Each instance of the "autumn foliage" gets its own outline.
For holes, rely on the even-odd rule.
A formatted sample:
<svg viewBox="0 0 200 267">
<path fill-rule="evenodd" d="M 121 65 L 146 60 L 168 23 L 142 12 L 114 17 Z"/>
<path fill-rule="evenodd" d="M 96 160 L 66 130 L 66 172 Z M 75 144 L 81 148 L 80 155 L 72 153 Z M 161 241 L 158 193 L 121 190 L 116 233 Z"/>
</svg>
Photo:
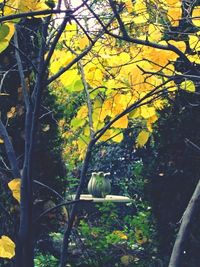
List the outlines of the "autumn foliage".
<svg viewBox="0 0 200 267">
<path fill-rule="evenodd" d="M 37 127 L 37 122 L 41 114 L 39 99 L 43 93 L 43 88 L 49 88 L 49 92 L 56 97 L 56 104 L 65 110 L 65 116 L 57 122 L 63 141 L 63 157 L 68 163 L 72 169 L 79 163 L 90 158 L 90 149 L 101 142 L 115 142 L 119 143 L 123 140 L 125 129 L 139 125 L 135 139 L 135 149 L 144 147 L 150 139 L 154 125 L 159 118 L 160 110 L 170 105 L 179 91 L 185 91 L 189 94 L 197 94 L 199 89 L 200 43 L 200 8 L 199 1 L 162 0 L 86 1 L 72 1 L 68 3 L 61 1 L 52 4 L 48 1 L 20 0 L 0 1 L 0 53 L 4 53 L 9 46 L 14 46 L 16 61 L 20 78 L 26 117 L 26 123 L 31 120 L 33 133 Z M 31 164 L 31 154 L 34 149 L 32 139 L 34 134 L 28 136 L 33 147 L 25 140 L 28 160 L 24 163 L 22 179 L 12 172 L 8 187 L 19 204 L 21 212 L 27 200 L 23 192 L 24 188 L 32 190 L 33 177 L 31 175 L 31 167 L 27 167 L 27 162 Z M 35 61 L 35 55 L 23 55 L 18 46 L 17 35 L 24 23 L 33 19 L 40 21 L 39 31 L 31 33 L 32 42 L 36 40 L 40 51 Z M 0 146 L 8 147 L 8 139 L 5 133 L 8 120 L 12 120 L 16 114 L 16 107 L 12 107 L 7 113 L 1 116 L 2 126 L 0 126 Z M 0 257 L 9 259 L 14 257 L 15 244 L 9 237 L 3 235 L 0 240 Z M 5 88 L 0 93 L 0 100 L 9 97 Z M 25 71 L 28 60 L 32 62 L 33 67 Z M 83 182 L 87 169 L 87 163 L 82 172 Z M 48 132 L 50 125 L 46 125 L 42 130 Z M 60 263 L 63 267 L 66 259 L 62 258 Z M 79 198 L 82 189 L 78 189 L 77 198 Z M 28 201 L 32 206 L 33 194 Z M 22 238 L 22 248 L 26 241 Z M 27 133 L 30 128 L 26 126 Z M 68 234 L 70 235 L 70 224 Z"/>
</svg>

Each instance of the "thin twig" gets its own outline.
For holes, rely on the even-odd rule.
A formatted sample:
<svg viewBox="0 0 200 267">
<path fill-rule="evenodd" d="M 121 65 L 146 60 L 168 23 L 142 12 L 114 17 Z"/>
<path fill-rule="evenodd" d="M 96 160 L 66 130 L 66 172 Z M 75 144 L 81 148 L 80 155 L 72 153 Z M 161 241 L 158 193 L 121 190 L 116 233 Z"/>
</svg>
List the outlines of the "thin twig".
<svg viewBox="0 0 200 267">
<path fill-rule="evenodd" d="M 54 211 L 58 209 L 59 207 L 71 205 L 76 203 L 85 202 L 91 202 L 94 200 L 84 200 L 78 199 L 80 200 L 67 201 L 60 203 L 54 207 L 48 209 L 43 212 L 35 219 L 33 223 L 37 223 L 40 219 L 49 213 Z"/>
<path fill-rule="evenodd" d="M 61 199 L 64 200 L 64 199 L 56 190 L 45 184 L 39 181 L 35 180 L 33 180 L 34 183 L 41 186 L 45 188 L 53 193 Z"/>
</svg>

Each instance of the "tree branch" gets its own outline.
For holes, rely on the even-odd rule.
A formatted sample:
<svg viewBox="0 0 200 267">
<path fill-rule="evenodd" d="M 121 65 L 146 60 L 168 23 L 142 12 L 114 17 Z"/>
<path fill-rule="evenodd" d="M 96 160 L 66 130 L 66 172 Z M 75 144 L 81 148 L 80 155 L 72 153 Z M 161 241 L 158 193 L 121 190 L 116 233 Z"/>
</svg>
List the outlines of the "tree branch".
<svg viewBox="0 0 200 267">
<path fill-rule="evenodd" d="M 89 51 L 93 48 L 94 45 L 104 33 L 105 32 L 104 29 L 103 30 L 98 33 L 100 34 L 98 34 L 87 48 L 73 60 L 65 67 L 63 68 L 54 75 L 49 78 L 46 84 L 47 85 L 48 85 L 54 81 L 58 78 L 68 70 L 75 64 L 79 61 L 85 56 L 87 55 Z M 112 22 L 114 18 L 114 17 L 110 19 L 110 20 L 104 28 L 109 27 L 109 26 Z"/>
<path fill-rule="evenodd" d="M 18 166 L 16 155 L 12 144 L 9 137 L 8 133 L 4 125 L 0 119 L 0 135 L 4 141 L 4 143 L 6 151 L 7 157 L 8 157 L 9 163 L 11 167 L 11 171 L 15 179 L 16 178 L 20 178 L 20 172 Z"/>
<path fill-rule="evenodd" d="M 14 36 L 14 43 L 16 48 L 15 50 L 15 54 L 17 62 L 20 78 L 22 89 L 23 94 L 24 98 L 25 106 L 26 106 L 26 110 L 28 110 L 30 105 L 30 102 L 28 93 L 28 89 L 26 85 L 25 76 L 24 74 L 22 62 L 19 54 L 19 50 L 18 39 L 17 27 L 15 27 L 16 30 Z"/>
<path fill-rule="evenodd" d="M 55 195 L 61 199 L 64 200 L 64 198 L 55 190 L 49 186 L 43 183 L 36 180 L 33 180 L 34 183 L 38 185 L 40 185 L 40 186 L 45 188 L 53 193 L 55 194 L 53 195 Z"/>
<path fill-rule="evenodd" d="M 83 66 L 81 61 L 79 61 L 78 66 L 79 66 L 81 75 L 84 88 L 85 94 L 86 94 L 86 98 L 88 110 L 89 127 L 90 129 L 90 138 L 92 139 L 94 135 L 94 131 L 92 115 L 92 105 L 90 97 L 90 94 L 88 89 L 88 85 L 86 80 Z"/>
<path fill-rule="evenodd" d="M 49 213 L 54 211 L 60 207 L 65 206 L 71 205 L 76 203 L 85 202 L 91 202 L 94 200 L 85 200 L 77 199 L 79 200 L 67 201 L 60 203 L 54 207 L 50 208 L 46 210 L 42 213 L 35 219 L 33 223 L 37 223 L 40 219 Z"/>
<path fill-rule="evenodd" d="M 59 14 L 64 13 L 69 15 L 74 11 L 70 9 L 66 10 L 55 9 L 53 10 L 44 10 L 36 11 L 26 12 L 15 14 L 0 17 L 0 23 L 7 21 L 14 20 L 14 19 L 18 19 L 22 18 L 31 17 L 46 15 Z"/>
<path fill-rule="evenodd" d="M 189 230 L 190 224 L 191 226 L 192 217 L 193 217 L 195 213 L 197 208 L 199 207 L 200 195 L 200 180 L 199 180 L 194 192 L 186 209 L 184 213 L 182 218 L 182 222 L 176 239 L 173 249 L 168 267 L 178 267 L 180 266 L 181 256 L 183 252 L 184 246 Z"/>
</svg>

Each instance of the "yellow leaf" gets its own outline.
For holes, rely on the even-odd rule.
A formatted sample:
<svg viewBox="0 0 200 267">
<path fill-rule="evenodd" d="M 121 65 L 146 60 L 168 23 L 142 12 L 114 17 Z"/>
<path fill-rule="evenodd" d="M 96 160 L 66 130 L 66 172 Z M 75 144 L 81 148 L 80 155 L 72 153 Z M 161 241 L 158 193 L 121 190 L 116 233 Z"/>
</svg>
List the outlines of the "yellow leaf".
<svg viewBox="0 0 200 267">
<path fill-rule="evenodd" d="M 101 137 L 99 140 L 102 141 L 106 141 L 111 138 L 112 138 L 113 134 L 113 129 L 108 129 Z"/>
<path fill-rule="evenodd" d="M 136 147 L 143 147 L 147 142 L 149 138 L 149 132 L 143 130 L 143 131 L 140 132 L 136 140 Z"/>
<path fill-rule="evenodd" d="M 71 40 L 72 37 L 76 35 L 77 31 L 77 25 L 74 23 L 70 24 L 68 24 L 65 29 L 65 36 L 67 37 L 64 37 L 68 39 L 66 40 Z"/>
<path fill-rule="evenodd" d="M 68 52 L 60 50 L 55 50 L 51 61 L 50 68 L 51 73 L 55 74 L 55 73 L 60 70 L 59 69 L 66 66 L 67 65 L 73 60 L 74 56 L 71 52 L 68 51 Z"/>
<path fill-rule="evenodd" d="M 162 36 L 162 31 L 161 33 L 162 28 L 159 26 L 152 24 L 149 25 L 148 34 L 148 40 L 152 42 L 157 42 L 161 40 Z"/>
<path fill-rule="evenodd" d="M 133 12 L 134 10 L 134 8 L 132 0 L 126 0 L 125 3 L 126 8 L 129 13 Z"/>
<path fill-rule="evenodd" d="M 120 133 L 122 132 L 118 129 L 114 129 L 113 134 L 112 140 L 115 142 L 120 143 L 123 139 L 123 133 Z"/>
<path fill-rule="evenodd" d="M 197 54 L 193 55 L 189 55 L 188 58 L 191 62 L 193 62 L 197 64 L 200 64 L 200 56 Z"/>
<path fill-rule="evenodd" d="M 117 235 L 120 239 L 128 240 L 126 239 L 128 239 L 128 236 L 121 231 L 120 230 L 116 230 L 112 232 L 114 233 L 113 234 Z"/>
<path fill-rule="evenodd" d="M 17 179 L 14 179 L 8 183 L 8 186 L 12 192 L 14 198 L 19 202 L 20 202 L 20 193 L 21 179 L 19 178 L 15 178 Z"/>
<path fill-rule="evenodd" d="M 141 109 L 141 116 L 146 119 L 147 119 L 155 115 L 156 113 L 156 111 L 154 107 L 142 106 Z"/>
<path fill-rule="evenodd" d="M 192 15 L 192 22 L 195 26 L 200 27 L 200 6 L 196 6 L 193 10 Z"/>
<path fill-rule="evenodd" d="M 4 141 L 1 137 L 0 139 L 0 144 L 3 144 L 4 142 Z"/>
<path fill-rule="evenodd" d="M 13 23 L 5 23 L 5 26 L 6 24 L 9 28 L 9 32 L 5 38 L 5 40 L 10 41 L 13 36 L 15 31 L 15 27 Z"/>
<path fill-rule="evenodd" d="M 177 4 L 180 4 L 181 0 L 165 0 L 166 4 L 170 6 L 173 6 Z"/>
<path fill-rule="evenodd" d="M 79 110 L 77 113 L 77 114 L 76 118 L 79 119 L 85 119 L 88 115 L 88 109 L 87 105 L 83 105 Z"/>
<path fill-rule="evenodd" d="M 51 8 L 44 3 L 46 2 L 41 0 L 39 1 L 33 0 L 30 0 L 26 1 L 17 1 L 19 2 L 19 6 L 18 7 L 20 11 L 25 12 L 33 11 L 46 10 L 50 9 Z M 39 15 L 41 16 L 34 16 L 37 17 L 44 17 L 44 15 Z"/>
<path fill-rule="evenodd" d="M 83 36 L 85 37 L 81 37 L 79 40 L 79 47 L 81 50 L 88 46 L 89 45 L 89 41 L 87 37 L 88 36 Z"/>
<path fill-rule="evenodd" d="M 133 18 L 133 22 L 136 24 L 143 24 L 147 23 L 147 22 L 149 18 L 149 17 L 148 13 L 144 13 L 144 14 L 137 16 Z"/>
<path fill-rule="evenodd" d="M 169 7 L 167 15 L 170 22 L 172 26 L 179 26 L 179 20 L 181 19 L 182 15 L 181 2 L 177 2 L 177 3 Z"/>
<path fill-rule="evenodd" d="M 190 35 L 189 38 L 189 42 L 190 48 L 196 51 L 196 52 L 200 51 L 200 34 L 199 36 L 197 35 Z"/>
<path fill-rule="evenodd" d="M 15 253 L 15 243 L 7 236 L 3 235 L 0 239 L 0 258 L 5 258 L 12 259 L 10 258 L 14 257 Z"/>
<path fill-rule="evenodd" d="M 153 131 L 152 127 L 153 123 L 157 121 L 158 119 L 157 115 L 155 115 L 153 116 L 148 119 L 146 125 L 147 123 L 147 128 L 149 132 L 152 132 Z"/>
<path fill-rule="evenodd" d="M 128 120 L 127 115 L 122 117 L 113 124 L 113 127 L 118 128 L 127 128 L 128 124 Z"/>
<path fill-rule="evenodd" d="M 185 53 L 186 47 L 186 45 L 184 41 L 180 41 L 170 40 L 169 43 L 174 46 L 178 48 L 181 52 Z"/>
<path fill-rule="evenodd" d="M 147 22 L 149 18 L 149 14 L 148 14 L 146 5 L 145 1 L 141 0 L 136 0 L 134 6 L 134 10 L 137 15 L 136 17 L 133 17 L 133 22 L 136 24 L 143 24 Z"/>
<path fill-rule="evenodd" d="M 128 63 L 130 61 L 130 57 L 129 53 L 123 52 L 122 53 L 121 52 L 119 56 L 120 60 L 120 64 L 122 64 L 120 65 Z"/>
<path fill-rule="evenodd" d="M 140 108 L 138 108 L 134 110 L 129 113 L 129 118 L 134 118 L 132 119 L 140 117 L 141 113 Z"/>
<path fill-rule="evenodd" d="M 68 86 L 74 82 L 75 81 L 79 79 L 79 76 L 77 70 L 73 69 L 74 70 L 69 70 L 64 73 L 60 78 L 61 83 L 67 88 L 67 86 Z"/>
<path fill-rule="evenodd" d="M 180 88 L 187 91 L 191 92 L 195 92 L 195 85 L 192 81 L 188 80 L 185 81 L 180 84 Z"/>
</svg>

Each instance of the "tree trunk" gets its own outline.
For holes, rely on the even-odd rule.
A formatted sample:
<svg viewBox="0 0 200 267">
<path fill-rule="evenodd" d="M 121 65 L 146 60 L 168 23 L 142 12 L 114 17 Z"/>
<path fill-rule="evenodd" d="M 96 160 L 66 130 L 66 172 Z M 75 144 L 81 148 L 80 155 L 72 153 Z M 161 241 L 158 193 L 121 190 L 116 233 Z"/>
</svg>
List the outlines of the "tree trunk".
<svg viewBox="0 0 200 267">
<path fill-rule="evenodd" d="M 181 256 L 183 252 L 185 242 L 188 234 L 192 219 L 198 206 L 200 198 L 200 179 L 191 198 L 191 199 L 183 215 L 181 224 L 175 243 L 173 249 L 168 267 L 178 267 L 180 266 Z"/>
</svg>

